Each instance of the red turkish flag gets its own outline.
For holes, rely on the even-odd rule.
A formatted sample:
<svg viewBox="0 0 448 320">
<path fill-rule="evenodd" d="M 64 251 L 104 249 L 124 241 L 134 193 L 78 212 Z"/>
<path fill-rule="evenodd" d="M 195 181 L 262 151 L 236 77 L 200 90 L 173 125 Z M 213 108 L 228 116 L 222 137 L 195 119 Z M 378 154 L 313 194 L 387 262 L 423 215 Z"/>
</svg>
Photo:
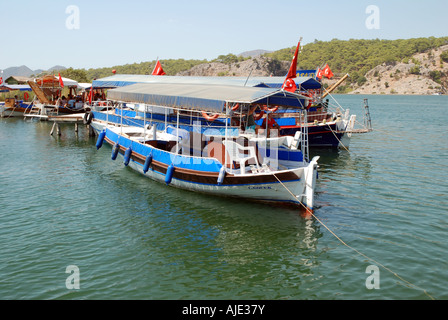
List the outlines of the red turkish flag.
<svg viewBox="0 0 448 320">
<path fill-rule="evenodd" d="M 331 70 L 329 66 L 328 67 L 328 63 L 324 68 L 323 71 L 325 76 L 329 79 L 334 76 L 334 75 Z"/>
<path fill-rule="evenodd" d="M 0 86 L 3 82 L 3 79 L 4 78 L 0 77 Z"/>
<path fill-rule="evenodd" d="M 292 78 L 287 78 L 284 83 L 282 87 L 282 89 L 290 92 L 295 92 L 297 88 L 295 82 Z"/>
<path fill-rule="evenodd" d="M 324 74 L 323 70 L 319 68 L 318 69 L 316 73 L 316 77 L 320 80 L 321 80 Z"/>
<path fill-rule="evenodd" d="M 59 83 L 62 88 L 64 88 L 64 84 L 61 76 L 59 72 Z"/>
<path fill-rule="evenodd" d="M 163 75 L 167 74 L 163 71 L 163 69 L 159 60 L 158 60 L 154 69 L 152 73 L 152 75 Z"/>
<path fill-rule="evenodd" d="M 92 104 L 93 94 L 93 87 L 92 85 L 89 95 L 89 104 Z"/>
<path fill-rule="evenodd" d="M 295 51 L 290 67 L 288 74 L 287 73 L 286 78 L 295 78 L 297 73 L 297 59 L 300 46 L 300 42 L 299 42 Z"/>
<path fill-rule="evenodd" d="M 295 92 L 297 88 L 293 78 L 296 78 L 297 70 L 297 59 L 300 46 L 300 42 L 299 42 L 296 48 L 288 73 L 284 82 L 282 86 L 282 89 L 290 92 Z"/>
</svg>

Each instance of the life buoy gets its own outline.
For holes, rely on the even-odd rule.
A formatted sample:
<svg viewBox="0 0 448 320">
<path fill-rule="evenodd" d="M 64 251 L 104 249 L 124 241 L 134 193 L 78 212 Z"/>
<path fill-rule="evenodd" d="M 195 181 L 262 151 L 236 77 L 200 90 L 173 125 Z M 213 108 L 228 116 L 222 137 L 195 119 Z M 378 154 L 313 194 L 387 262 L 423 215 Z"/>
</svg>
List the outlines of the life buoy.
<svg viewBox="0 0 448 320">
<path fill-rule="evenodd" d="M 24 100 L 26 100 L 27 101 L 29 97 L 29 96 L 28 92 L 25 92 L 24 95 Z"/>
<path fill-rule="evenodd" d="M 308 109 L 311 107 L 312 103 L 312 99 L 311 98 L 307 100 L 308 102 L 306 106 L 307 110 Z"/>
<path fill-rule="evenodd" d="M 302 95 L 308 98 L 306 100 L 307 102 L 305 106 L 305 108 L 309 109 L 311 107 L 312 101 L 313 99 L 311 94 L 309 93 L 305 93 Z"/>
<path fill-rule="evenodd" d="M 213 121 L 217 119 L 219 116 L 219 114 L 218 113 L 211 116 L 209 115 L 204 111 L 202 111 L 202 115 L 205 119 L 209 121 Z"/>
<path fill-rule="evenodd" d="M 265 106 L 263 107 L 265 111 L 274 112 L 276 112 L 277 111 L 279 107 L 277 106 L 269 108 L 270 107 Z"/>
<path fill-rule="evenodd" d="M 90 124 L 93 118 L 93 114 L 90 112 L 86 112 L 84 115 L 83 119 L 83 123 L 86 125 Z"/>
<path fill-rule="evenodd" d="M 229 108 L 233 111 L 236 111 L 239 107 L 239 103 L 236 103 L 233 107 Z"/>
</svg>

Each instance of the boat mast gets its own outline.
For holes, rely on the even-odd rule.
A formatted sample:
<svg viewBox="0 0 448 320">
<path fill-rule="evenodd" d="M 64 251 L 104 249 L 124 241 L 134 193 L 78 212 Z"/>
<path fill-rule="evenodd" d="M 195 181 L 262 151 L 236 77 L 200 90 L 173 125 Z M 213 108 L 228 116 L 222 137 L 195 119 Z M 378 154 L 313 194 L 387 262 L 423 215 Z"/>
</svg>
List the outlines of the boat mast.
<svg viewBox="0 0 448 320">
<path fill-rule="evenodd" d="M 225 141 L 227 141 L 228 135 L 228 118 L 229 112 L 228 103 L 226 100 L 225 107 L 226 112 L 225 125 Z M 227 167 L 228 159 L 227 152 L 227 151 L 224 146 L 224 149 L 225 158 L 224 165 L 226 169 Z"/>
</svg>

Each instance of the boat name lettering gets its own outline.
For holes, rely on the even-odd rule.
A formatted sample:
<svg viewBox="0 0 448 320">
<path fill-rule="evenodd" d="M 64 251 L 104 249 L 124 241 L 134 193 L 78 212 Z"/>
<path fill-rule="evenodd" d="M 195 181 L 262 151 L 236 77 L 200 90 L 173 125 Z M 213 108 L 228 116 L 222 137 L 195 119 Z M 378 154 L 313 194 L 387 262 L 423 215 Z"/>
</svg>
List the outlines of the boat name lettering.
<svg viewBox="0 0 448 320">
<path fill-rule="evenodd" d="M 269 186 L 249 186 L 248 189 L 261 189 L 259 190 L 264 189 L 273 189 Z"/>
</svg>

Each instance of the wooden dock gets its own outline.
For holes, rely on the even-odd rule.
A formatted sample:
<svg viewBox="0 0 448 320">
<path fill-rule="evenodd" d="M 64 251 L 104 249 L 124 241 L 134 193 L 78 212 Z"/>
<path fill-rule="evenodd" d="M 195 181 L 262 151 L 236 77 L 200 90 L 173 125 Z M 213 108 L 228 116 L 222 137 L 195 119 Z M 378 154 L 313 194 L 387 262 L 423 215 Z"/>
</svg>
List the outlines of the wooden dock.
<svg viewBox="0 0 448 320">
<path fill-rule="evenodd" d="M 75 132 L 78 132 L 78 127 L 79 123 L 84 123 L 84 119 L 85 113 L 76 113 L 78 114 L 74 114 L 56 115 L 48 116 L 48 121 L 53 121 L 54 123 L 51 130 L 50 135 L 54 135 L 53 134 L 56 129 L 56 135 L 61 135 L 60 124 L 61 123 L 73 123 L 75 126 Z M 88 124 L 89 130 L 89 135 L 94 135 L 93 128 L 89 125 Z"/>
</svg>

